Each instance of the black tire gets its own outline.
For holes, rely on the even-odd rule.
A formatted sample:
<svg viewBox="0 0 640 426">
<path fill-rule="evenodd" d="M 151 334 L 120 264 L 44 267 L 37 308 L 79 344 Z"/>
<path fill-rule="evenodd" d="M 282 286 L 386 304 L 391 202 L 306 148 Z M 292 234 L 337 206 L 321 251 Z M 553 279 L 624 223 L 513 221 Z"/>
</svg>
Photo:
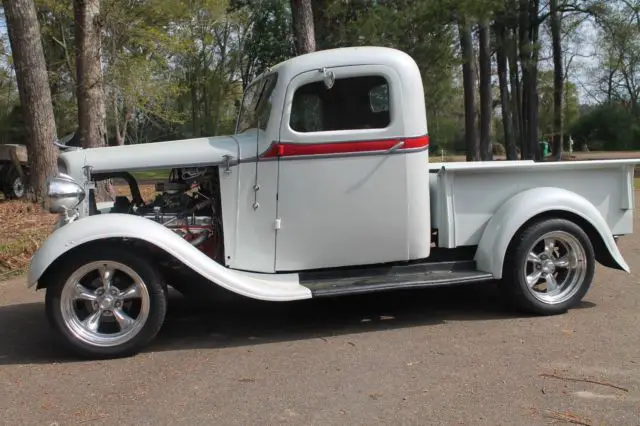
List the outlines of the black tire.
<svg viewBox="0 0 640 426">
<path fill-rule="evenodd" d="M 16 191 L 16 182 L 20 180 L 20 175 L 13 165 L 6 167 L 3 182 L 3 191 L 8 199 L 13 199 L 13 200 L 25 198 L 27 190 L 27 183 L 22 179 L 21 185 L 22 191 Z"/>
<path fill-rule="evenodd" d="M 65 343 L 68 348 L 83 358 L 98 359 L 118 358 L 132 356 L 140 352 L 144 348 L 156 337 L 162 326 L 165 318 L 167 307 L 167 293 L 163 278 L 156 270 L 148 259 L 123 245 L 109 245 L 105 246 L 92 246 L 85 249 L 76 251 L 61 261 L 47 277 L 45 282 L 46 292 L 45 304 L 48 321 L 60 339 Z M 117 262 L 135 271 L 142 280 L 148 296 L 148 317 L 136 334 L 127 341 L 117 345 L 107 346 L 100 346 L 88 343 L 77 337 L 64 320 L 63 315 L 63 302 L 62 297 L 66 282 L 78 269 L 93 262 L 103 262 L 106 261 Z"/>
<path fill-rule="evenodd" d="M 508 249 L 503 270 L 503 278 L 500 284 L 512 305 L 519 310 L 531 314 L 548 316 L 562 314 L 579 304 L 588 292 L 594 278 L 596 261 L 594 247 L 585 231 L 578 225 L 568 220 L 562 219 L 546 219 L 530 225 L 514 238 Z M 540 300 L 541 295 L 530 288 L 526 278 L 527 273 L 533 274 L 533 269 L 527 269 L 527 259 L 535 243 L 542 237 L 553 233 L 559 233 L 560 238 L 566 237 L 575 247 L 581 262 L 577 262 L 578 268 L 573 270 L 575 274 L 575 279 L 566 278 L 568 283 L 575 283 L 568 287 L 565 295 L 554 300 L 552 295 L 547 295 L 551 300 Z M 544 265 L 540 266 L 532 262 L 535 272 L 540 272 Z M 539 294 L 537 298 L 533 293 Z"/>
<path fill-rule="evenodd" d="M 0 192 L 6 196 L 4 197 L 8 199 L 9 196 L 6 190 L 5 185 L 5 174 L 11 166 L 8 164 L 0 164 Z"/>
</svg>

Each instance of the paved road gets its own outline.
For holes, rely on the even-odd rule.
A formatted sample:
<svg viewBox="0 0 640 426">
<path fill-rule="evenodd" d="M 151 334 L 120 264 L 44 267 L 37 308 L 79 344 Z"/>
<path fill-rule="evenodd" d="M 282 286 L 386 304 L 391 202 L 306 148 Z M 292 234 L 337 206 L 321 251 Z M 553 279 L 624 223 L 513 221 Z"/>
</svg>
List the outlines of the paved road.
<svg viewBox="0 0 640 426">
<path fill-rule="evenodd" d="M 640 287 L 638 276 L 599 269 L 594 288 L 580 308 L 560 317 L 532 318 L 506 313 L 493 287 L 485 285 L 277 305 L 248 302 L 224 302 L 200 308 L 174 298 L 167 322 L 156 343 L 145 353 L 133 358 L 106 362 L 80 362 L 67 356 L 49 336 L 43 313 L 42 295 L 26 290 L 21 281 L 0 283 L 0 424 L 64 425 L 69 424 L 239 424 L 369 425 L 374 424 L 435 424 L 544 425 L 561 415 L 589 425 L 640 425 Z M 626 258 L 640 272 L 640 234 L 621 242 Z M 604 382 L 626 389 L 543 376 L 545 374 Z"/>
</svg>

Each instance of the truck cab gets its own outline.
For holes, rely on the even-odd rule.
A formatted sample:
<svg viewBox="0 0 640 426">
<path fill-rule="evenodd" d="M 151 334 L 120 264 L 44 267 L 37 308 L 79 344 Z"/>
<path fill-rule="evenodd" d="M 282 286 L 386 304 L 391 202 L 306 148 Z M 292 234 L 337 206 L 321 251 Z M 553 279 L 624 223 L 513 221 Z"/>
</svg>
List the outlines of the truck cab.
<svg viewBox="0 0 640 426">
<path fill-rule="evenodd" d="M 237 127 L 243 161 L 239 169 L 241 195 L 236 240 L 228 240 L 234 253 L 228 260 L 229 267 L 262 272 L 281 272 L 412 260 L 429 257 L 430 246 L 429 198 L 429 177 L 427 173 L 429 143 L 422 80 L 415 62 L 406 53 L 384 48 L 354 48 L 318 52 L 285 62 L 268 71 L 247 89 Z M 235 177 L 228 178 L 235 185 Z"/>
<path fill-rule="evenodd" d="M 267 302 L 292 302 L 305 299 L 459 284 L 497 282 L 506 299 L 522 311 L 543 315 L 560 315 L 581 301 L 594 281 L 596 263 L 630 273 L 616 242 L 620 237 L 633 233 L 634 171 L 639 159 L 573 162 L 500 161 L 480 163 L 429 163 L 429 140 L 422 78 L 415 60 L 399 50 L 379 47 L 355 47 L 322 51 L 293 58 L 271 68 L 246 87 L 234 134 L 145 144 L 66 151 L 59 156 L 60 175 L 50 177 L 47 191 L 52 212 L 60 215 L 59 224 L 31 260 L 27 285 L 46 290 L 46 312 L 56 334 L 77 354 L 94 358 L 129 356 L 141 350 L 158 334 L 166 315 L 168 286 L 198 298 L 208 290 L 222 288 L 239 295 Z M 126 180 L 131 196 L 119 196 L 111 203 L 97 203 L 95 186 L 114 177 Z M 164 181 L 156 182 L 154 199 L 143 200 L 135 174 L 141 170 L 172 170 Z"/>
</svg>

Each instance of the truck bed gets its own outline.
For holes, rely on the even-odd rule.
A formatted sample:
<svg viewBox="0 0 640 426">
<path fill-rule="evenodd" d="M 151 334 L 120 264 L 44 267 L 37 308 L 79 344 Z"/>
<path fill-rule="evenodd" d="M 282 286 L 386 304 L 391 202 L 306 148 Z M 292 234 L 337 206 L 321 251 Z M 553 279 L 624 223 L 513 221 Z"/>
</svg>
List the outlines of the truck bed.
<svg viewBox="0 0 640 426">
<path fill-rule="evenodd" d="M 529 161 L 461 162 L 429 164 L 432 227 L 438 231 L 438 247 L 451 248 L 477 245 L 487 224 L 498 208 L 512 196 L 529 188 L 552 187 L 566 189 L 584 197 L 598 209 L 615 235 L 625 235 L 633 232 L 634 180 L 634 169 L 639 160 L 635 159 L 537 163 Z"/>
</svg>

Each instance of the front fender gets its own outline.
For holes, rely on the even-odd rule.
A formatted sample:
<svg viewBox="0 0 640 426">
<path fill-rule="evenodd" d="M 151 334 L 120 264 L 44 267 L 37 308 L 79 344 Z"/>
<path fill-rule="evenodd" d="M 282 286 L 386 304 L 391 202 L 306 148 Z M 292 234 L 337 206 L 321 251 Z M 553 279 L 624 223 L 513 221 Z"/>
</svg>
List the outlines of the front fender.
<svg viewBox="0 0 640 426">
<path fill-rule="evenodd" d="M 238 294 L 259 300 L 284 301 L 307 299 L 311 298 L 311 292 L 299 284 L 297 273 L 281 275 L 252 273 L 232 270 L 217 263 L 181 237 L 167 228 L 151 220 L 133 215 L 114 213 L 87 217 L 64 226 L 54 231 L 32 258 L 28 273 L 28 286 L 33 287 L 53 263 L 72 248 L 91 242 L 113 238 L 126 238 L 142 240 L 152 244 L 163 250 L 206 279 Z"/>
<path fill-rule="evenodd" d="M 620 269 L 630 273 L 630 269 L 620 253 L 609 227 L 597 208 L 585 198 L 573 192 L 559 188 L 545 187 L 526 190 L 515 195 L 505 202 L 492 217 L 485 229 L 476 253 L 475 260 L 480 271 L 491 273 L 497 279 L 502 278 L 503 266 L 507 249 L 511 241 L 517 232 L 526 222 L 535 217 L 546 212 L 559 211 L 567 212 L 580 217 L 589 223 L 598 232 L 611 256 Z"/>
</svg>

